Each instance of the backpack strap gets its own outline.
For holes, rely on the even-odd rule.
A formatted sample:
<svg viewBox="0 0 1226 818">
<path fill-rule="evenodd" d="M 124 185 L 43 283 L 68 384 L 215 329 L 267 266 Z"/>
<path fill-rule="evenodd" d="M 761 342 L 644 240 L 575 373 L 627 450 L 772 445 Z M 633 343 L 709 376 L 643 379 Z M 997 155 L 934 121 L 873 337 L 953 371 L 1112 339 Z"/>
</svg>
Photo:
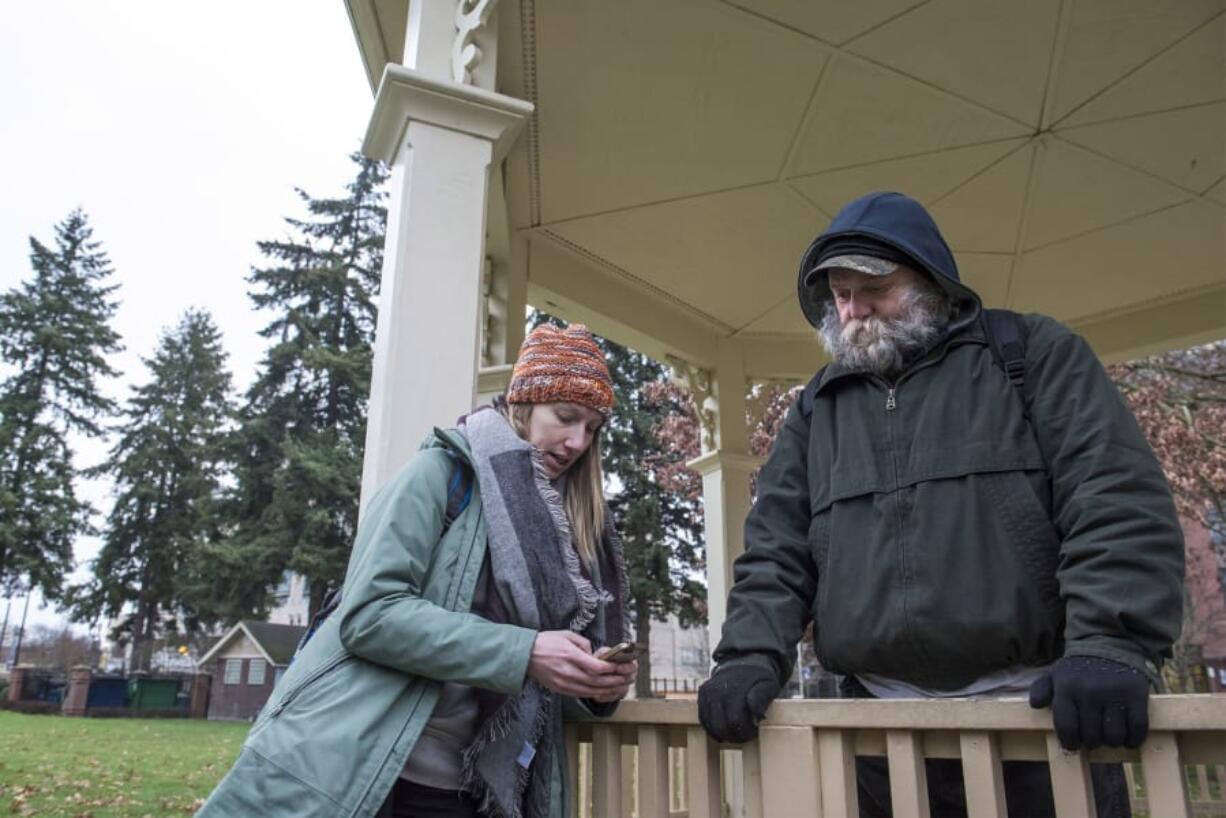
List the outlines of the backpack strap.
<svg viewBox="0 0 1226 818">
<path fill-rule="evenodd" d="M 452 469 L 448 484 L 447 500 L 441 536 L 446 534 L 453 523 L 466 509 L 471 501 L 473 488 L 472 472 L 468 464 L 449 449 L 443 449 L 452 462 Z M 299 642 L 290 661 L 299 654 L 307 643 L 322 624 L 341 604 L 341 586 L 329 591 Z"/>
<path fill-rule="evenodd" d="M 456 519 L 465 511 L 471 500 L 473 485 L 472 474 L 469 465 L 449 449 L 443 449 L 452 460 L 453 467 L 448 486 L 447 502 L 443 526 L 443 535 L 447 532 Z"/>
<path fill-rule="evenodd" d="M 797 399 L 800 414 L 807 423 L 811 422 L 811 417 L 813 410 L 817 388 L 821 382 L 827 367 L 822 367 L 803 389 Z"/>
<path fill-rule="evenodd" d="M 1026 327 L 1020 313 L 1003 309 L 985 309 L 983 313 L 985 330 L 994 361 L 1024 399 Z"/>
</svg>

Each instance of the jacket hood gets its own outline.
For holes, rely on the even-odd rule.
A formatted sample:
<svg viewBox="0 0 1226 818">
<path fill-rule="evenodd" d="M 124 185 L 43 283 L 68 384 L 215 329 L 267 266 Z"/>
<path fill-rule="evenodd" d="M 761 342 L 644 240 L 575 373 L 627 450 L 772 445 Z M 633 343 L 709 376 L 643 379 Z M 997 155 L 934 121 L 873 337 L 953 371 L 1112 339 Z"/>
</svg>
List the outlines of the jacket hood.
<svg viewBox="0 0 1226 818">
<path fill-rule="evenodd" d="M 979 295 L 961 282 L 955 259 L 932 217 L 918 201 L 896 192 L 876 192 L 855 199 L 839 212 L 826 230 L 815 239 L 803 255 L 798 274 L 798 295 L 801 307 L 810 324 L 819 328 L 827 304 L 832 300 L 826 270 L 816 271 L 811 282 L 805 283 L 826 245 L 834 238 L 864 236 L 884 242 L 914 260 L 917 270 L 927 274 L 950 294 L 959 309 L 953 325 L 962 326 L 977 317 L 982 307 Z"/>
</svg>

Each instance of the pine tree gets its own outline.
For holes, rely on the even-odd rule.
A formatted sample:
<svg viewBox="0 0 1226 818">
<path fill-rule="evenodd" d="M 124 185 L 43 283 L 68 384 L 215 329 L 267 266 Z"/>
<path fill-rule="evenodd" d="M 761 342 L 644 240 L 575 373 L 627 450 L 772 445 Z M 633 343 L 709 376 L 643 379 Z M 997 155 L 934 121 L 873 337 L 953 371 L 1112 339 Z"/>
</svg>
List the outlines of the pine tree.
<svg viewBox="0 0 1226 818">
<path fill-rule="evenodd" d="M 144 360 L 151 376 L 145 384 L 134 388 L 125 410 L 120 438 L 97 471 L 113 479 L 115 501 L 107 521 L 103 546 L 93 566 L 94 577 L 87 585 L 73 589 L 74 616 L 85 622 L 103 616 L 118 617 L 131 606 L 131 615 L 122 620 L 115 635 L 132 641 L 133 668 L 149 670 L 152 641 L 166 630 L 168 614 L 172 624 L 191 615 L 181 584 L 200 545 L 217 535 L 216 504 L 224 471 L 222 441 L 233 412 L 230 402 L 230 381 L 219 331 L 207 311 L 188 311 L 173 329 L 164 333 L 152 358 Z"/>
<path fill-rule="evenodd" d="M 264 613 L 270 589 L 287 569 L 307 576 L 313 614 L 327 590 L 341 583 L 356 527 L 368 396 L 386 214 L 381 187 L 387 176 L 384 166 L 354 155 L 358 170 L 344 198 L 316 199 L 299 190 L 310 219 L 286 219 L 295 235 L 287 240 L 262 242 L 259 249 L 273 264 L 253 271 L 249 279 L 253 304 L 275 315 L 261 333 L 272 342 L 240 414 L 240 427 L 233 441 L 237 481 L 228 512 L 236 528 L 207 554 L 212 578 L 200 584 L 215 589 L 201 611 L 215 619 L 230 620 Z"/>
<path fill-rule="evenodd" d="M 56 226 L 53 248 L 30 237 L 32 278 L 0 297 L 0 356 L 14 371 L 0 385 L 0 585 L 8 588 L 23 579 L 27 588 L 39 588 L 49 600 L 61 597 L 64 577 L 72 569 L 74 538 L 91 532 L 91 508 L 76 496 L 73 481 L 77 475 L 68 435 L 101 436 L 100 420 L 115 410 L 114 403 L 99 391 L 99 379 L 116 375 L 104 356 L 121 350 L 120 337 L 109 325 L 118 304 L 112 297 L 118 285 L 108 283 L 113 271 L 82 210 L 75 210 Z"/>
</svg>

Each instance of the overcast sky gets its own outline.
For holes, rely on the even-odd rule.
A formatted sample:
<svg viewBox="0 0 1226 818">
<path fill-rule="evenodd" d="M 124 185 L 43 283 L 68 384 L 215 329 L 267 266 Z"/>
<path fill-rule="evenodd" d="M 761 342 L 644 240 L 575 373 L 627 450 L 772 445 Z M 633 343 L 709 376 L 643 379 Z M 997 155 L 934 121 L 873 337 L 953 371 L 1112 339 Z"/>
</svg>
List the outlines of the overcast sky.
<svg viewBox="0 0 1226 818">
<path fill-rule="evenodd" d="M 115 364 L 125 375 L 106 390 L 123 399 L 129 385 L 147 378 L 139 358 L 151 355 L 159 333 L 191 306 L 208 309 L 221 327 L 237 387 L 247 386 L 265 345 L 255 332 L 267 320 L 250 309 L 244 277 L 260 261 L 256 241 L 286 236 L 284 217 L 304 215 L 294 187 L 318 196 L 339 194 L 352 172 L 347 155 L 359 147 L 373 100 L 342 0 L 218 0 L 205 4 L 157 0 L 40 0 L 5 4 L 0 39 L 0 292 L 9 290 L 30 276 L 28 237 L 51 243 L 54 225 L 78 206 L 84 209 L 115 268 L 121 304 L 114 323 L 127 349 Z M 53 624 L 62 618 L 35 597 L 29 623 Z M 98 460 L 106 453 L 102 446 L 78 446 L 82 466 Z M 105 487 L 92 486 L 86 494 L 105 513 L 110 505 Z M 82 563 L 96 554 L 97 542 L 81 542 L 76 553 Z"/>
</svg>

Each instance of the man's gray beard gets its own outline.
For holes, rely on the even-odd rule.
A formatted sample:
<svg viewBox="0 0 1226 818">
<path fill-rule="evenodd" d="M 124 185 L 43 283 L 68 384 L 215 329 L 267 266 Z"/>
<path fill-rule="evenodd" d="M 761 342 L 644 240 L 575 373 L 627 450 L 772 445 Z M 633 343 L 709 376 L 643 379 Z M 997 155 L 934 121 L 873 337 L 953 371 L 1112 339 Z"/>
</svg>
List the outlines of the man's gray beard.
<svg viewBox="0 0 1226 818">
<path fill-rule="evenodd" d="M 833 300 L 827 303 L 818 335 L 831 359 L 845 368 L 891 377 L 901 373 L 903 368 L 929 349 L 952 319 L 954 311 L 951 299 L 938 285 L 926 283 L 911 288 L 902 296 L 898 317 L 888 319 L 871 316 L 865 319 L 851 319 L 844 327 Z"/>
</svg>

